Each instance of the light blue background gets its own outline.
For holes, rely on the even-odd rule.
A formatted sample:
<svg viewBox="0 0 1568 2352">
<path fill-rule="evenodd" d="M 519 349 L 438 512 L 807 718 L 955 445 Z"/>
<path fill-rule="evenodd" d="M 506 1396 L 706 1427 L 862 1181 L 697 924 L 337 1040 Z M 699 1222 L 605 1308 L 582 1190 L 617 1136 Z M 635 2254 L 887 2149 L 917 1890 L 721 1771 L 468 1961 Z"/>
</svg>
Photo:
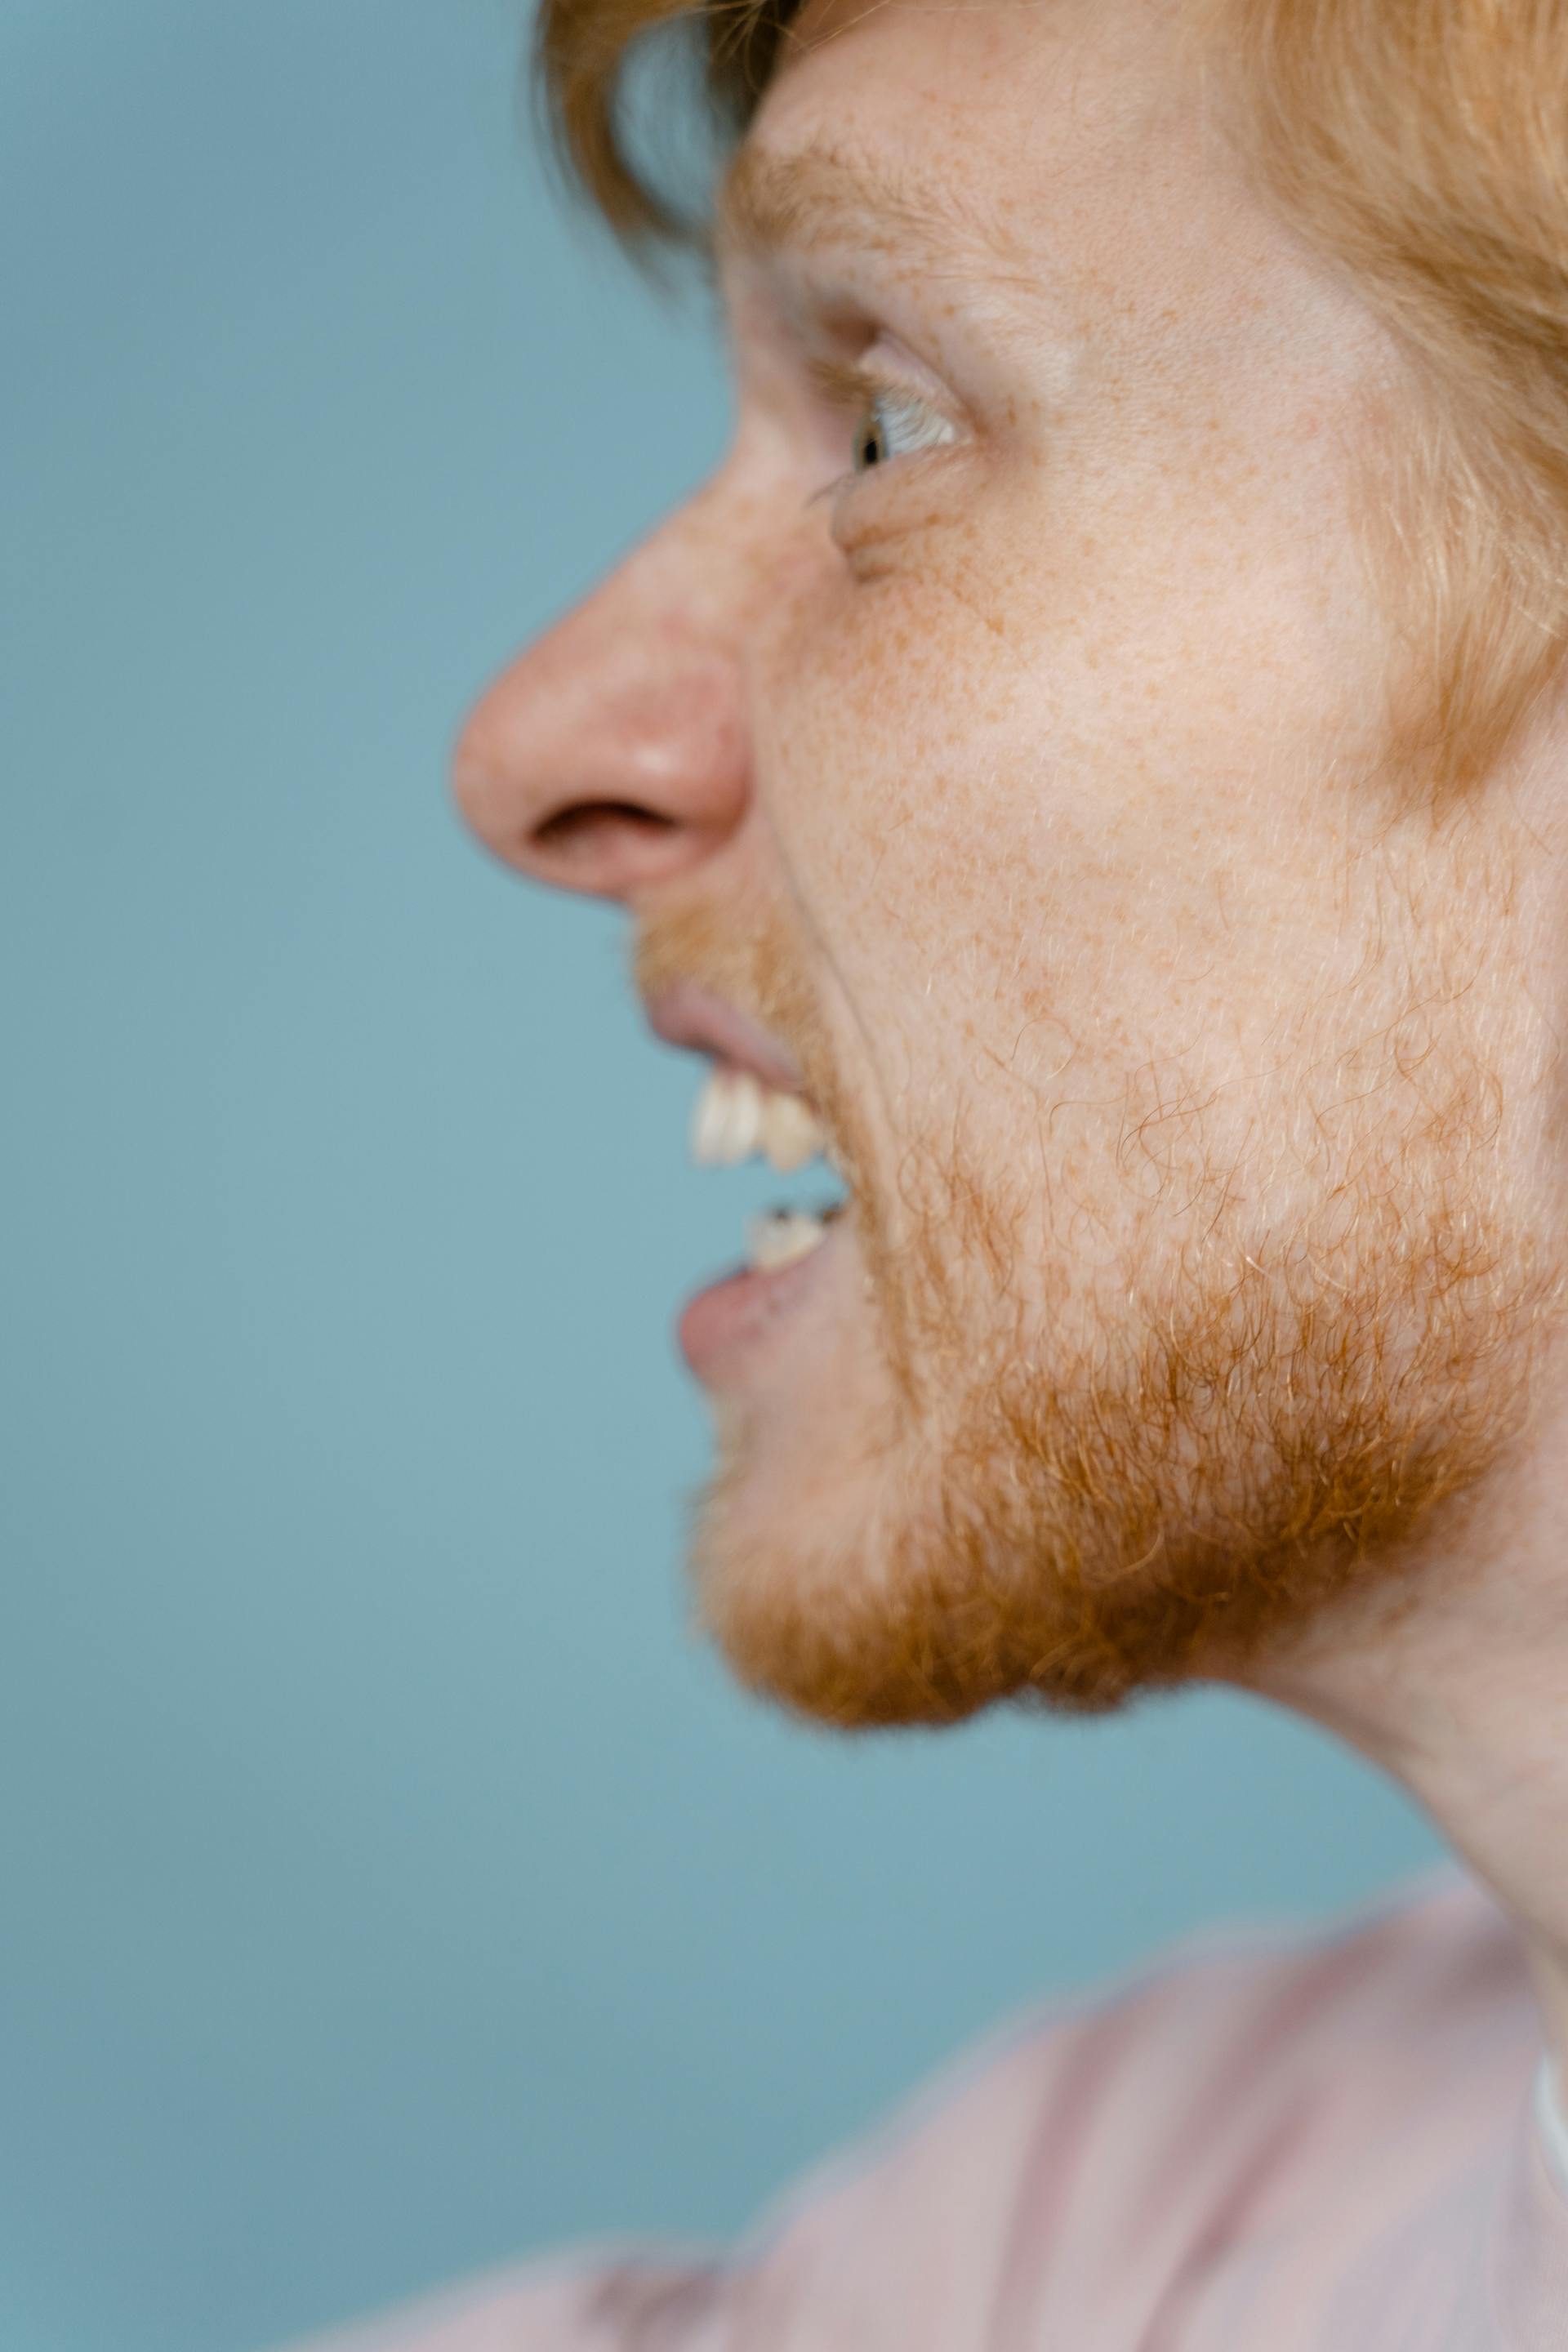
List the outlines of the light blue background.
<svg viewBox="0 0 1568 2352">
<path fill-rule="evenodd" d="M 668 1339 L 672 1308 L 698 1275 L 731 1259 L 754 1183 L 685 1169 L 690 1067 L 646 1042 L 625 992 L 613 918 L 524 892 L 462 839 L 443 799 L 445 747 L 470 689 L 697 478 L 722 439 L 726 395 L 698 312 L 662 311 L 610 253 L 553 210 L 517 124 L 513 0 L 8 0 L 0 20 L 5 305 L 4 473 L 5 1625 L 0 1649 L 0 2346 L 19 2352 L 237 2352 L 532 2246 L 594 2231 L 730 2231 L 780 2181 L 1016 2005 L 1124 1966 L 1190 1925 L 1244 1915 L 1316 1916 L 1431 1859 L 1435 1842 L 1397 1795 L 1308 1731 L 1212 1696 L 1091 1727 L 1000 1719 L 960 1735 L 839 1744 L 742 1704 L 683 1628 L 678 1530 L 706 1432 Z"/>
</svg>

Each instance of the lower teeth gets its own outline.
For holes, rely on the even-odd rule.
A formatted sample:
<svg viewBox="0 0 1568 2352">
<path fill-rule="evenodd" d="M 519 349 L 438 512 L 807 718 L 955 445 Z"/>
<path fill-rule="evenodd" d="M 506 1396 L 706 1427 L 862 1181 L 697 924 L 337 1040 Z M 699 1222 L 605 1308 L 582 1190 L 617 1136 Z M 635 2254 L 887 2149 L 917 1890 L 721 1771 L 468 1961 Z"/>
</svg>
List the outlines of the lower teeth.
<svg viewBox="0 0 1568 2352">
<path fill-rule="evenodd" d="M 820 1215 L 802 1211 L 775 1212 L 751 1219 L 748 1228 L 748 1262 L 752 1270 L 764 1273 L 778 1270 L 810 1254 L 825 1238 L 827 1220 Z"/>
</svg>

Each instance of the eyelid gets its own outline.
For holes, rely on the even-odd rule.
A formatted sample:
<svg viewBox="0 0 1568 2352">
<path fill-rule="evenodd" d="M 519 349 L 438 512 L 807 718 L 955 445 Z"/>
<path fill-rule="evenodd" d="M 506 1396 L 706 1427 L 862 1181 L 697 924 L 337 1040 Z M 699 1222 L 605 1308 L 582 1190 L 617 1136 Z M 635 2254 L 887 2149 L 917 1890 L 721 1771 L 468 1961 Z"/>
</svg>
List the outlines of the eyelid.
<svg viewBox="0 0 1568 2352">
<path fill-rule="evenodd" d="M 959 421 L 911 373 L 893 368 L 879 369 L 867 366 L 863 362 L 848 362 L 833 357 L 813 356 L 807 362 L 807 371 L 814 383 L 832 406 L 850 415 L 861 411 L 879 397 L 892 396 L 921 401 L 955 424 Z"/>
<path fill-rule="evenodd" d="M 886 387 L 882 380 L 860 364 L 835 358 L 814 356 L 807 361 L 807 372 L 816 387 L 834 408 L 847 412 L 859 410 Z"/>
<path fill-rule="evenodd" d="M 914 369 L 890 365 L 880 368 L 818 353 L 806 358 L 807 372 L 831 408 L 847 420 L 861 415 L 879 401 L 917 403 L 952 427 L 955 438 L 967 441 L 969 435 L 952 404 L 931 392 Z M 815 491 L 807 503 L 814 504 L 819 499 L 838 500 L 857 492 L 868 477 L 857 468 L 848 467 Z M 905 453 L 897 461 L 900 467 L 942 453 L 940 446 Z M 873 471 L 879 476 L 888 469 L 878 467 Z"/>
</svg>

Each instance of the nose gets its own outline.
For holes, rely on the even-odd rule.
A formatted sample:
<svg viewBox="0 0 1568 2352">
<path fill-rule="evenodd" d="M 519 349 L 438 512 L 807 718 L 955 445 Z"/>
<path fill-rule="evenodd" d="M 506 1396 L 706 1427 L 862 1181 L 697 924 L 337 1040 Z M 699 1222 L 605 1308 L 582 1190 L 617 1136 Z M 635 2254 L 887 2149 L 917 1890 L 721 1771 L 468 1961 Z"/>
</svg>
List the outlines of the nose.
<svg viewBox="0 0 1568 2352">
<path fill-rule="evenodd" d="M 723 610 L 720 584 L 704 562 L 709 535 L 678 517 L 635 553 L 584 602 L 519 656 L 481 698 L 465 725 L 452 761 L 454 794 L 468 823 L 493 854 L 532 879 L 622 900 L 690 871 L 732 836 L 749 803 L 750 766 L 734 610 Z"/>
</svg>

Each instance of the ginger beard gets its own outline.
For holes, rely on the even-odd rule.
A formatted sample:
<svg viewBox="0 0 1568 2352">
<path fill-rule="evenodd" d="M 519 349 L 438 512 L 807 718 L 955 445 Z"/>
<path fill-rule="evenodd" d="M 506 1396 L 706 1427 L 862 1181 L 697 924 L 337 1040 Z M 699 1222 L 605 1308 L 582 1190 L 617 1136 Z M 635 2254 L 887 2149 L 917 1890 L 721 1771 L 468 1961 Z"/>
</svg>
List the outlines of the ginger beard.
<svg viewBox="0 0 1568 2352">
<path fill-rule="evenodd" d="M 1419 1574 L 1419 1543 L 1501 1459 L 1528 1420 L 1535 1360 L 1561 1287 L 1505 1100 L 1520 1072 L 1508 978 L 1489 983 L 1513 887 L 1462 843 L 1437 856 L 1454 897 L 1435 923 L 1431 891 L 1402 886 L 1403 927 L 1361 944 L 1354 991 L 1331 990 L 1236 1108 L 1166 1069 L 1157 1155 L 1141 1149 L 1152 1120 L 1131 1074 L 1085 1169 L 1051 1165 L 1052 1100 L 1042 1093 L 1034 1164 L 984 1165 L 964 1103 L 952 1100 L 889 1136 L 875 1134 L 811 979 L 810 951 L 776 908 L 660 912 L 641 929 L 636 968 L 644 992 L 688 978 L 752 1013 L 794 1054 L 850 1182 L 859 1277 L 817 1310 L 818 1327 L 779 1339 L 767 1379 L 716 1400 L 719 1464 L 696 1504 L 690 1556 L 699 1615 L 744 1684 L 805 1716 L 846 1727 L 955 1721 L 1007 1697 L 1102 1714 L 1141 1691 L 1201 1679 L 1247 1680 L 1251 1664 L 1344 1595 Z"/>
</svg>

